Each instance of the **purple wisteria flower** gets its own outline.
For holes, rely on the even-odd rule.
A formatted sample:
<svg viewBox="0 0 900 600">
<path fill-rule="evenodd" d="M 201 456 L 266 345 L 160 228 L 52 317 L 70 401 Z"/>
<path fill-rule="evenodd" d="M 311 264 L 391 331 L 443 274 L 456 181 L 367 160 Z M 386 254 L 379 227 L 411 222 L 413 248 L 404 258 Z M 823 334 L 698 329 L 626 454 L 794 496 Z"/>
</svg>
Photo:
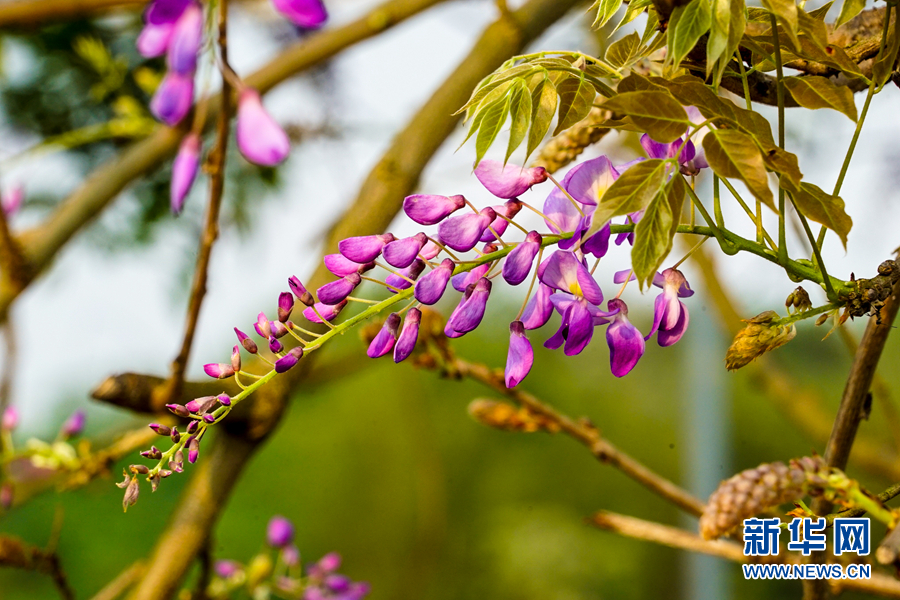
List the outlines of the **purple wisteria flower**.
<svg viewBox="0 0 900 600">
<path fill-rule="evenodd" d="M 60 435 L 64 438 L 70 438 L 81 434 L 84 429 L 86 421 L 86 414 L 83 410 L 78 410 L 71 415 L 65 422 L 61 428 Z"/>
<path fill-rule="evenodd" d="M 335 305 L 329 305 L 321 303 L 317 303 L 307 308 L 303 312 L 303 316 L 311 322 L 321 324 L 324 320 L 329 322 L 336 318 L 346 305 L 348 300 L 344 300 Z"/>
<path fill-rule="evenodd" d="M 192 0 L 154 0 L 148 7 L 145 13 L 146 23 L 157 24 L 175 23 L 185 10 Z"/>
<path fill-rule="evenodd" d="M 264 108 L 259 94 L 255 89 L 245 88 L 239 93 L 236 131 L 238 147 L 241 153 L 249 162 L 263 166 L 276 166 L 286 159 L 290 151 L 290 141 L 286 133 L 272 118 Z"/>
<path fill-rule="evenodd" d="M 400 315 L 396 313 L 391 313 L 385 321 L 381 329 L 370 344 L 367 351 L 367 355 L 371 358 L 378 358 L 387 354 L 393 349 L 398 337 L 398 332 L 401 321 Z"/>
<path fill-rule="evenodd" d="M 339 277 L 343 277 L 352 273 L 360 273 L 364 271 L 363 267 L 368 267 L 369 264 L 374 268 L 374 263 L 362 264 L 351 261 L 339 253 L 334 254 L 329 254 L 325 256 L 323 261 L 326 268 L 333 274 Z"/>
<path fill-rule="evenodd" d="M 537 292 L 531 298 L 527 304 L 521 318 L 523 325 L 526 330 L 533 330 L 538 329 L 543 326 L 549 321 L 554 309 L 551 297 L 554 291 L 551 287 L 539 282 Z"/>
<path fill-rule="evenodd" d="M 650 332 L 644 339 L 648 339 L 658 332 L 657 342 L 660 346 L 665 347 L 672 345 L 681 339 L 689 323 L 689 314 L 687 308 L 678 298 L 692 296 L 694 292 L 690 288 L 683 274 L 676 269 L 669 269 L 665 270 L 654 278 L 653 284 L 664 290 L 655 300 L 654 307 L 654 321 Z"/>
<path fill-rule="evenodd" d="M 469 271 L 462 272 L 456 275 L 451 278 L 451 284 L 454 289 L 461 293 L 465 293 L 468 286 L 475 283 L 483 277 L 488 274 L 491 268 L 491 263 L 486 263 L 473 268 Z"/>
<path fill-rule="evenodd" d="M 410 266 L 395 273 L 392 273 L 385 278 L 385 283 L 388 285 L 391 292 L 397 292 L 411 287 L 425 269 L 427 265 L 423 260 L 416 258 Z"/>
<path fill-rule="evenodd" d="M 307 306 L 312 306 L 314 303 L 314 299 L 302 283 L 296 276 L 293 276 L 288 279 L 288 283 L 291 291 L 300 302 Z"/>
<path fill-rule="evenodd" d="M 445 290 L 455 267 L 455 263 L 449 258 L 443 260 L 437 267 L 417 281 L 415 285 L 414 296 L 421 304 L 432 305 L 439 301 Z"/>
<path fill-rule="evenodd" d="M 500 198 L 511 199 L 522 194 L 534 185 L 544 182 L 548 179 L 548 174 L 543 167 L 526 168 L 510 164 L 504 165 L 501 161 L 491 160 L 482 160 L 475 169 L 475 175 L 488 191 Z"/>
<path fill-rule="evenodd" d="M 273 4 L 277 11 L 279 12 L 296 25 L 304 29 L 316 29 L 322 26 L 328 18 L 326 8 L 321 0 L 273 0 Z"/>
<path fill-rule="evenodd" d="M 385 261 L 390 265 L 397 268 L 406 268 L 414 261 L 428 240 L 425 233 L 420 232 L 413 236 L 406 238 L 400 239 L 390 242 L 383 247 L 382 252 Z"/>
<path fill-rule="evenodd" d="M 393 351 L 393 358 L 395 363 L 403 362 L 414 350 L 417 340 L 422 313 L 419 309 L 413 307 L 408 311 L 403 323 L 403 326 Z"/>
<path fill-rule="evenodd" d="M 667 159 L 678 156 L 679 170 L 686 175 L 697 175 L 701 168 L 709 168 L 702 147 L 698 150 L 692 141 L 688 140 L 683 150 L 680 148 L 686 143 L 680 138 L 668 144 L 661 143 L 652 139 L 647 133 L 640 138 L 640 143 L 651 159 Z"/>
<path fill-rule="evenodd" d="M 201 147 L 201 141 L 199 135 L 190 132 L 183 140 L 173 163 L 172 176 L 170 187 L 171 207 L 173 214 L 177 215 L 181 213 L 186 195 L 190 190 L 198 172 Z"/>
<path fill-rule="evenodd" d="M 465 196 L 455 195 L 450 197 L 437 195 L 420 195 L 407 196 L 404 200 L 403 209 L 409 218 L 422 225 L 433 225 L 437 224 L 457 210 L 465 206 L 466 202 Z"/>
<path fill-rule="evenodd" d="M 381 235 L 374 235 L 353 237 L 344 239 L 339 242 L 338 247 L 341 254 L 346 258 L 351 261 L 364 264 L 374 260 L 379 257 L 385 245 L 397 239 L 390 233 L 386 233 Z"/>
<path fill-rule="evenodd" d="M 352 273 L 336 281 L 324 285 L 317 290 L 316 294 L 320 302 L 331 305 L 337 304 L 349 296 L 353 291 L 361 282 L 361 276 L 356 273 Z"/>
<path fill-rule="evenodd" d="M 271 518 L 267 527 L 267 543 L 274 548 L 282 548 L 288 545 L 293 541 L 294 535 L 294 527 L 292 522 L 283 516 L 277 515 Z"/>
<path fill-rule="evenodd" d="M 521 210 L 523 206 L 522 202 L 517 199 L 512 199 L 501 205 L 496 205 L 491 207 L 497 215 L 487 230 L 481 235 L 480 242 L 491 242 L 496 241 L 497 236 L 503 236 L 509 224 L 509 220 L 513 219 Z"/>
<path fill-rule="evenodd" d="M 186 75 L 169 71 L 160 84 L 151 100 L 150 107 L 152 113 L 163 122 L 170 126 L 177 125 L 188 113 L 193 102 L 194 88 L 194 79 L 193 74 Z"/>
<path fill-rule="evenodd" d="M 230 364 L 216 363 L 212 363 L 204 365 L 204 371 L 209 377 L 220 379 L 224 379 L 232 377 L 235 372 Z"/>
<path fill-rule="evenodd" d="M 278 321 L 282 323 L 286 323 L 290 317 L 295 303 L 294 298 L 291 292 L 283 292 L 279 294 L 277 310 L 278 316 Z"/>
<path fill-rule="evenodd" d="M 607 341 L 610 351 L 610 361 L 612 374 L 617 377 L 622 377 L 630 372 L 635 366 L 643 354 L 645 349 L 644 338 L 638 329 L 631 324 L 627 317 L 628 309 L 624 301 L 617 299 L 613 299 L 608 302 L 608 306 L 612 320 L 607 329 Z"/>
<path fill-rule="evenodd" d="M 167 54 L 167 65 L 169 70 L 176 73 L 193 76 L 197 65 L 197 56 L 202 41 L 203 29 L 203 9 L 196 3 L 192 2 L 185 9 L 175 24 L 169 42 Z"/>
<path fill-rule="evenodd" d="M 456 308 L 447 322 L 447 328 L 459 335 L 465 334 L 477 328 L 483 319 L 492 284 L 490 280 L 483 277 L 476 283 L 468 287 L 463 300 Z"/>
<path fill-rule="evenodd" d="M 505 383 L 507 388 L 513 388 L 527 376 L 533 366 L 534 354 L 530 341 L 526 338 L 524 324 L 520 321 L 515 321 L 510 324 L 510 340 L 507 361 L 505 371 Z"/>
<path fill-rule="evenodd" d="M 277 373 L 283 373 L 295 366 L 303 355 L 303 349 L 300 345 L 293 348 L 286 354 L 275 362 L 274 368 Z"/>
<path fill-rule="evenodd" d="M 153 58 L 161 56 L 166 53 L 170 41 L 174 30 L 174 22 L 158 24 L 146 23 L 138 37 L 136 44 L 136 48 L 141 55 L 147 58 Z"/>
<path fill-rule="evenodd" d="M 605 155 L 583 162 L 578 168 L 570 171 L 571 175 L 563 186 L 572 197 L 582 204 L 596 206 L 607 189 L 613 184 L 620 174 Z"/>
<path fill-rule="evenodd" d="M 543 237 L 535 231 L 531 231 L 527 235 L 524 241 L 515 247 L 507 256 L 502 269 L 502 277 L 511 285 L 519 285 L 526 279 L 532 267 L 535 258 L 540 250 Z"/>
<path fill-rule="evenodd" d="M 496 217 L 495 211 L 488 206 L 477 213 L 447 218 L 438 225 L 438 235 L 442 243 L 454 250 L 465 252 L 475 247 Z"/>
</svg>

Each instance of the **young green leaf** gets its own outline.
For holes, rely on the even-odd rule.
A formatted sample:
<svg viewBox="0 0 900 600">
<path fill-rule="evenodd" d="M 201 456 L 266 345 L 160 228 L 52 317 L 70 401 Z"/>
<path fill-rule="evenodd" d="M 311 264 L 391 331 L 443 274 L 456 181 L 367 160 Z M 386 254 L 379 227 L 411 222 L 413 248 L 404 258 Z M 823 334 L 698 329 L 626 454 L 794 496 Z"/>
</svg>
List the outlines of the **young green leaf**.
<svg viewBox="0 0 900 600">
<path fill-rule="evenodd" d="M 532 113 L 532 99 L 531 92 L 528 88 L 527 84 L 524 80 L 520 80 L 514 88 L 510 100 L 510 110 L 511 126 L 509 140 L 506 153 L 504 160 L 504 165 L 513 152 L 523 141 L 527 133 Z"/>
<path fill-rule="evenodd" d="M 603 27 L 616 13 L 624 0 L 596 0 L 596 2 L 592 5 L 591 10 L 597 10 L 597 16 L 591 27 L 597 29 Z"/>
<path fill-rule="evenodd" d="M 653 6 L 652 0 L 631 0 L 628 4 L 624 15 L 622 19 L 616 27 L 613 33 L 615 33 L 625 25 L 631 22 L 644 12 L 649 7 Z"/>
<path fill-rule="evenodd" d="M 812 17 L 819 20 L 824 20 L 831 7 L 834 3 L 834 0 L 830 0 L 830 1 L 818 8 L 811 10 L 808 14 Z"/>
<path fill-rule="evenodd" d="M 475 167 L 479 164 L 484 155 L 488 149 L 493 143 L 506 120 L 509 110 L 510 98 L 507 96 L 498 99 L 484 110 L 484 114 L 476 141 L 476 152 Z"/>
<path fill-rule="evenodd" d="M 634 32 L 633 32 L 610 45 L 606 52 L 605 57 L 607 62 L 614 67 L 620 69 L 630 65 L 632 61 L 638 58 L 640 46 L 640 37 Z"/>
<path fill-rule="evenodd" d="M 799 186 L 802 179 L 802 173 L 799 168 L 799 163 L 796 155 L 782 149 L 773 143 L 763 142 L 756 140 L 759 147 L 762 151 L 763 160 L 767 169 L 780 175 L 783 186 L 787 188 L 795 188 Z"/>
<path fill-rule="evenodd" d="M 697 43 L 701 36 L 709 31 L 711 20 L 711 11 L 709 0 L 691 0 L 688 4 L 676 7 L 671 15 L 668 28 L 668 44 L 669 50 L 666 56 L 666 60 L 677 67 Z"/>
<path fill-rule="evenodd" d="M 876 56 L 875 61 L 872 67 L 872 77 L 878 86 L 884 85 L 890 77 L 897 59 L 898 53 L 900 49 L 900 36 L 895 33 L 891 38 L 890 43 L 885 46 Z M 900 15 L 900 8 L 896 4 L 893 9 L 896 23 Z M 889 6 L 886 10 L 891 10 Z"/>
<path fill-rule="evenodd" d="M 679 102 L 666 91 L 638 91 L 621 93 L 603 103 L 603 107 L 608 110 L 628 115 L 637 126 L 645 131 L 655 140 L 662 143 L 670 143 L 681 136 L 690 124 L 687 114 Z"/>
<path fill-rule="evenodd" d="M 839 197 L 828 194 L 815 185 L 803 181 L 798 189 L 789 191 L 797 209 L 808 218 L 828 228 L 837 233 L 846 250 L 847 236 L 852 227 L 852 219 L 846 214 L 843 200 Z"/>
<path fill-rule="evenodd" d="M 529 157 L 547 134 L 557 107 L 558 95 L 555 87 L 550 78 L 546 78 L 537 85 L 532 92 L 532 103 L 531 128 L 529 133 L 526 153 Z"/>
<path fill-rule="evenodd" d="M 839 15 L 834 23 L 834 28 L 838 27 L 850 20 L 860 13 L 864 8 L 867 0 L 844 0 Z"/>
<path fill-rule="evenodd" d="M 583 119 L 591 110 L 596 94 L 594 87 L 583 77 L 571 77 L 558 84 L 557 89 L 559 96 L 559 115 L 556 129 L 553 134 L 554 136 L 574 125 Z"/>
<path fill-rule="evenodd" d="M 716 63 L 726 50 L 728 46 L 729 36 L 732 17 L 731 0 L 712 0 L 711 5 L 711 19 L 709 33 L 709 37 L 707 43 L 707 66 L 706 71 L 707 77 L 711 73 Z M 726 55 L 729 60 L 731 55 Z"/>
<path fill-rule="evenodd" d="M 829 78 L 818 76 L 791 77 L 783 78 L 784 86 L 790 93 L 800 106 L 811 109 L 829 108 L 839 111 L 855 122 L 857 118 L 857 111 L 852 93 L 848 87 L 835 85 Z"/>
<path fill-rule="evenodd" d="M 773 210 L 776 210 L 773 195 L 770 189 L 762 153 L 750 136 L 742 132 L 734 130 L 712 130 L 705 136 L 702 143 L 707 161 L 715 173 L 722 177 L 739 179 L 744 182 L 754 196 Z"/>
<path fill-rule="evenodd" d="M 674 218 L 668 196 L 669 187 L 675 184 L 671 184 L 660 189 L 647 206 L 643 215 L 635 227 L 635 239 L 631 254 L 632 268 L 642 289 L 651 282 L 659 266 L 671 250 Z M 681 178 L 677 176 L 673 180 Z"/>
<path fill-rule="evenodd" d="M 658 193 L 665 182 L 667 167 L 667 163 L 659 159 L 652 159 L 637 163 L 627 170 L 605 191 L 593 215 L 592 224 L 588 235 L 595 233 L 611 218 L 644 209 Z"/>
<path fill-rule="evenodd" d="M 799 25 L 797 7 L 795 0 L 762 0 L 763 6 L 770 12 L 775 15 L 791 42 L 792 47 L 799 48 L 800 44 L 798 36 Z"/>
</svg>

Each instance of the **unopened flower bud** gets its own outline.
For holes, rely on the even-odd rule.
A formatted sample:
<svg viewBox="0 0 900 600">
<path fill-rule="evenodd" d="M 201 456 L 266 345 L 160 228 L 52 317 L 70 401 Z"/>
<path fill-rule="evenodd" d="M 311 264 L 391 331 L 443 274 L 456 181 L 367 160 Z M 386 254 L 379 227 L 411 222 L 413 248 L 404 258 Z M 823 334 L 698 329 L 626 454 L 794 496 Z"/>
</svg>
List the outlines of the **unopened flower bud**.
<svg viewBox="0 0 900 600">
<path fill-rule="evenodd" d="M 347 300 L 344 300 L 335 305 L 329 305 L 321 303 L 317 303 L 307 308 L 303 312 L 303 316 L 308 320 L 314 323 L 323 323 L 323 319 L 330 322 L 338 315 L 347 304 Z"/>
<path fill-rule="evenodd" d="M 303 355 L 303 348 L 300 346 L 296 346 L 289 351 L 285 356 L 276 361 L 274 366 L 276 373 L 284 373 L 295 365 Z"/>
<path fill-rule="evenodd" d="M 0 420 L 0 429 L 7 431 L 11 431 L 15 429 L 19 421 L 19 413 L 15 407 L 7 407 L 4 411 L 2 417 Z"/>
<path fill-rule="evenodd" d="M 228 579 L 232 577 L 240 571 L 240 564 L 232 560 L 217 560 L 214 567 L 217 576 L 223 579 Z"/>
<path fill-rule="evenodd" d="M 291 521 L 281 515 L 276 515 L 270 519 L 267 528 L 267 541 L 270 546 L 277 548 L 281 548 L 286 546 L 292 542 L 294 535 L 294 527 Z"/>
<path fill-rule="evenodd" d="M 202 418 L 204 422 L 208 424 L 212 424 L 216 422 L 216 418 L 213 414 L 207 414 L 202 416 Z"/>
<path fill-rule="evenodd" d="M 312 296 L 296 276 L 292 276 L 288 281 L 290 287 L 295 296 L 300 302 L 309 307 L 316 303 Z"/>
<path fill-rule="evenodd" d="M 824 324 L 830 316 L 830 314 L 828 313 L 824 313 L 817 318 L 815 322 L 815 326 L 820 326 Z"/>
<path fill-rule="evenodd" d="M 213 396 L 207 396 L 195 399 L 187 403 L 185 407 L 190 413 L 202 415 L 209 411 L 217 401 L 217 397 Z"/>
<path fill-rule="evenodd" d="M 163 436 L 167 436 L 171 435 L 171 429 L 167 426 L 159 424 L 153 423 L 148 426 L 159 435 Z"/>
<path fill-rule="evenodd" d="M 72 414 L 63 425 L 61 429 L 61 435 L 65 438 L 73 437 L 81 434 L 84 429 L 86 419 L 86 415 L 84 411 L 79 410 Z"/>
<path fill-rule="evenodd" d="M 199 428 L 199 424 L 198 421 L 192 421 L 188 424 L 187 429 L 187 433 L 190 434 L 195 434 Z"/>
<path fill-rule="evenodd" d="M 270 322 L 267 318 L 264 312 L 260 312 L 258 316 L 257 321 L 254 325 L 254 329 L 256 330 L 257 334 L 266 339 L 272 337 Z"/>
<path fill-rule="evenodd" d="M 280 321 L 273 321 L 269 323 L 273 338 L 279 339 L 283 337 L 288 334 L 288 329 L 286 325 Z"/>
<path fill-rule="evenodd" d="M 747 325 L 738 332 L 726 355 L 726 369 L 735 370 L 748 364 L 758 357 L 787 343 L 796 335 L 796 329 L 793 323 L 786 325 L 779 325 L 778 316 L 774 311 L 766 311 L 747 321 Z"/>
<path fill-rule="evenodd" d="M 207 375 L 213 378 L 222 379 L 226 379 L 232 377 L 235 373 L 235 371 L 230 364 L 215 363 L 212 363 L 204 365 L 204 370 Z"/>
<path fill-rule="evenodd" d="M 183 208 L 185 199 L 195 181 L 199 166 L 201 147 L 200 137 L 193 132 L 184 137 L 172 166 L 172 176 L 170 186 L 170 201 L 171 209 L 174 215 L 179 215 Z"/>
<path fill-rule="evenodd" d="M 140 452 L 141 456 L 142 456 L 151 460 L 158 460 L 162 457 L 162 453 L 159 449 L 152 445 L 150 450 Z"/>
<path fill-rule="evenodd" d="M 283 323 L 289 319 L 294 305 L 294 296 L 289 292 L 283 292 L 279 295 L 277 312 L 278 314 L 278 320 Z"/>
<path fill-rule="evenodd" d="M 227 406 L 225 407 L 231 406 L 232 402 L 231 397 L 224 393 L 217 396 L 217 397 L 218 402 L 223 406 Z"/>
<path fill-rule="evenodd" d="M 401 317 L 396 313 L 391 313 L 385 321 L 381 329 L 370 344 L 367 350 L 368 357 L 377 358 L 383 356 L 392 350 L 398 338 L 398 332 L 401 321 Z"/>
<path fill-rule="evenodd" d="M 142 474 L 144 475 L 149 474 L 149 469 L 146 465 L 138 464 L 130 465 L 129 469 L 130 469 L 132 473 L 137 474 Z"/>
<path fill-rule="evenodd" d="M 252 354 L 257 354 L 258 350 L 257 344 L 252 340 L 242 331 L 235 327 L 234 330 L 236 334 L 239 341 L 245 350 Z"/>
<path fill-rule="evenodd" d="M 283 346 L 279 340 L 273 336 L 273 337 L 269 338 L 269 348 L 272 353 L 278 354 L 283 350 Z"/>
<path fill-rule="evenodd" d="M 801 286 L 795 289 L 787 298 L 785 302 L 785 307 L 788 308 L 795 307 L 798 312 L 803 312 L 812 308 L 812 304 L 808 294 L 804 288 Z"/>
<path fill-rule="evenodd" d="M 232 368 L 235 372 L 239 372 L 241 369 L 241 357 L 239 347 L 238 345 L 234 345 L 231 357 L 231 364 Z"/>
<path fill-rule="evenodd" d="M 177 444 L 180 440 L 181 436 L 180 432 L 178 431 L 176 427 L 172 427 L 170 435 L 172 442 Z"/>
<path fill-rule="evenodd" d="M 126 513 L 128 507 L 136 504 L 139 494 L 139 482 L 137 477 L 133 477 L 127 487 L 123 499 L 123 509 Z"/>
<path fill-rule="evenodd" d="M 188 461 L 192 464 L 196 463 L 199 456 L 199 441 L 196 436 L 192 436 L 187 444 L 188 448 Z"/>
<path fill-rule="evenodd" d="M 182 405 L 178 404 L 166 404 L 165 406 L 174 414 L 180 417 L 190 417 L 190 411 Z"/>
<path fill-rule="evenodd" d="M 265 166 L 274 166 L 284 161 L 290 152 L 290 140 L 284 131 L 266 111 L 263 106 L 258 92 L 251 88 L 246 88 L 240 92 L 238 100 L 237 123 L 236 127 L 238 148 L 243 156 L 249 161 L 255 164 Z"/>
</svg>

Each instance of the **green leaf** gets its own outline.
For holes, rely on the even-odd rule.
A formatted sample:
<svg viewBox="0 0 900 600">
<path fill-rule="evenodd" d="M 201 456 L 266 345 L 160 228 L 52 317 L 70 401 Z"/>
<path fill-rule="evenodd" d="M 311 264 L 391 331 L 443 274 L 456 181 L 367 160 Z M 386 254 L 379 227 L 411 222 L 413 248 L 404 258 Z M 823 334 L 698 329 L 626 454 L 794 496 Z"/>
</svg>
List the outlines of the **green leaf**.
<svg viewBox="0 0 900 600">
<path fill-rule="evenodd" d="M 596 0 L 596 2 L 592 5 L 591 10 L 597 9 L 597 15 L 595 20 L 592 25 L 593 28 L 601 28 L 614 16 L 622 4 L 623 0 Z"/>
<path fill-rule="evenodd" d="M 900 36 L 896 33 L 892 36 L 890 44 L 885 46 L 878 54 L 872 67 L 873 79 L 879 87 L 884 85 L 890 77 L 897 59 L 898 53 L 900 49 Z M 900 15 L 900 8 L 894 7 L 895 23 Z"/>
<path fill-rule="evenodd" d="M 671 15 L 668 28 L 668 43 L 669 51 L 666 56 L 666 62 L 678 66 L 681 62 L 694 47 L 702 35 L 709 31 L 711 20 L 709 0 L 692 0 L 688 4 L 676 7 Z"/>
<path fill-rule="evenodd" d="M 715 63 L 722 55 L 725 51 L 728 45 L 729 35 L 731 23 L 731 0 L 712 0 L 710 29 L 707 45 L 707 77 L 711 72 Z"/>
<path fill-rule="evenodd" d="M 818 76 L 792 77 L 783 78 L 784 85 L 800 106 L 811 109 L 830 108 L 838 111 L 846 115 L 853 121 L 857 121 L 857 111 L 852 93 L 847 86 L 836 86 L 829 78 Z"/>
<path fill-rule="evenodd" d="M 671 241 L 668 237 L 673 218 L 664 190 L 660 190 L 652 199 L 635 228 L 635 239 L 631 254 L 632 267 L 641 288 L 652 280 L 659 266 L 671 248 Z"/>
<path fill-rule="evenodd" d="M 591 235 L 603 227 L 610 218 L 623 215 L 645 209 L 663 185 L 666 177 L 667 163 L 659 159 L 651 159 L 637 163 L 624 172 L 604 193 L 593 215 L 592 225 L 587 235 Z"/>
<path fill-rule="evenodd" d="M 843 200 L 839 197 L 828 194 L 813 184 L 802 182 L 799 189 L 789 191 L 798 210 L 808 218 L 828 228 L 837 233 L 846 249 L 847 236 L 852 227 L 852 219 L 846 214 Z"/>
<path fill-rule="evenodd" d="M 532 100 L 531 93 L 525 81 L 520 79 L 520 82 L 513 90 L 510 97 L 510 115 L 511 123 L 510 134 L 506 154 L 504 160 L 504 165 L 515 150 L 522 142 L 527 134 L 532 112 Z"/>
<path fill-rule="evenodd" d="M 808 14 L 812 17 L 819 20 L 824 20 L 827 14 L 831 7 L 834 3 L 834 0 L 831 0 L 822 6 L 812 10 Z"/>
<path fill-rule="evenodd" d="M 662 143 L 671 143 L 682 135 L 690 124 L 687 114 L 678 101 L 666 91 L 638 91 L 621 93 L 603 103 L 603 107 L 607 110 L 628 115 L 637 126 L 645 131 L 655 140 Z"/>
<path fill-rule="evenodd" d="M 658 14 L 654 6 L 647 10 L 648 17 L 645 26 L 644 31 L 641 36 L 641 46 L 648 46 L 644 54 L 649 55 L 665 45 L 667 36 L 664 32 L 659 31 L 660 26 Z M 653 38 L 653 43 L 650 42 Z"/>
<path fill-rule="evenodd" d="M 864 9 L 867 0 L 844 0 L 839 15 L 834 23 L 834 28 L 838 27 L 855 17 Z"/>
<path fill-rule="evenodd" d="M 477 167 L 486 152 L 493 143 L 506 120 L 509 110 L 509 104 L 510 100 L 508 96 L 496 100 L 496 101 L 484 110 L 484 114 L 476 141 L 476 153 L 475 166 Z"/>
<path fill-rule="evenodd" d="M 532 99 L 531 127 L 528 137 L 527 156 L 531 155 L 547 134 L 557 107 L 558 95 L 555 87 L 548 77 L 541 82 L 532 90 Z"/>
<path fill-rule="evenodd" d="M 761 143 L 757 140 L 758 145 L 762 151 L 763 160 L 768 170 L 772 171 L 782 176 L 781 180 L 783 185 L 787 188 L 795 188 L 799 186 L 803 175 L 799 169 L 799 163 L 796 155 L 782 149 L 773 143 Z"/>
<path fill-rule="evenodd" d="M 743 132 L 732 130 L 712 130 L 705 136 L 702 143 L 708 163 L 715 173 L 722 177 L 739 179 L 744 182 L 754 196 L 773 210 L 776 210 L 773 195 L 770 189 L 762 153 L 752 138 Z"/>
<path fill-rule="evenodd" d="M 622 19 L 616 27 L 613 34 L 625 25 L 631 22 L 643 13 L 647 8 L 652 6 L 653 4 L 652 0 L 631 0 L 628 4 L 624 15 Z"/>
<path fill-rule="evenodd" d="M 578 78 L 572 77 L 565 80 L 557 86 L 559 97 L 559 115 L 556 129 L 553 134 L 555 136 L 582 120 L 591 110 L 596 94 L 594 87 L 582 76 Z"/>
<path fill-rule="evenodd" d="M 763 6 L 770 12 L 775 15 L 791 42 L 793 48 L 799 48 L 800 44 L 798 36 L 799 27 L 797 6 L 795 0 L 762 0 Z"/>
<path fill-rule="evenodd" d="M 626 92 L 645 91 L 657 91 L 666 92 L 665 86 L 640 75 L 634 71 L 631 74 L 620 81 L 617 87 L 617 91 L 621 94 Z"/>
<path fill-rule="evenodd" d="M 823 20 L 816 19 L 802 9 L 798 7 L 798 22 L 799 30 L 817 46 L 823 50 L 828 46 L 828 30 Z"/>
<path fill-rule="evenodd" d="M 633 32 L 610 45 L 605 54 L 606 61 L 612 66 L 620 69 L 631 64 L 639 55 L 640 43 L 640 36 Z"/>
</svg>

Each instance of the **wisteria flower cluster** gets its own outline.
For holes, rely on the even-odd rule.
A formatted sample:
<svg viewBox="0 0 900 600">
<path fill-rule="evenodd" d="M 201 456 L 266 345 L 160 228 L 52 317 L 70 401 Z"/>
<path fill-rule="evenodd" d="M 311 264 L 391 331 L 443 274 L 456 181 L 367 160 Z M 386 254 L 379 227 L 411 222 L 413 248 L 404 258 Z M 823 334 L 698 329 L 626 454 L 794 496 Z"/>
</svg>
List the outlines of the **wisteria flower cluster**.
<svg viewBox="0 0 900 600">
<path fill-rule="evenodd" d="M 269 548 L 259 553 L 245 565 L 233 560 L 223 559 L 215 562 L 214 575 L 207 589 L 207 595 L 211 598 L 229 598 L 243 590 L 252 598 L 266 598 L 271 596 L 307 600 L 361 600 L 371 591 L 367 582 L 356 582 L 337 572 L 341 564 L 341 556 L 333 551 L 307 567 L 304 578 L 300 552 L 294 543 L 294 527 L 291 521 L 281 515 L 270 518 L 267 529 L 267 544 Z M 272 556 L 274 550 L 275 556 L 274 562 Z"/>
<path fill-rule="evenodd" d="M 153 58 L 165 55 L 167 70 L 149 105 L 152 113 L 168 126 L 175 126 L 187 116 L 194 102 L 196 72 L 204 38 L 205 22 L 202 5 L 196 0 L 154 0 L 145 11 L 145 25 L 137 41 L 137 49 L 144 57 Z M 289 153 L 290 144 L 288 136 L 263 107 L 259 93 L 246 85 L 228 68 L 223 67 L 220 72 L 238 89 L 237 140 L 239 150 L 248 161 L 261 166 L 274 166 L 284 161 Z M 183 140 L 173 165 L 170 194 L 172 211 L 176 214 L 181 212 L 185 198 L 199 170 L 202 122 L 196 124 Z M 316 29 L 327 20 L 327 12 L 321 0 L 273 0 L 274 7 L 300 29 Z"/>
<path fill-rule="evenodd" d="M 29 487 L 41 481 L 45 481 L 62 471 L 74 471 L 82 465 L 79 451 L 70 443 L 83 432 L 86 422 L 86 414 L 80 410 L 69 416 L 60 428 L 54 441 L 49 442 L 35 438 L 28 439 L 22 447 L 16 447 L 13 442 L 13 432 L 19 426 L 20 416 L 16 407 L 7 407 L 0 416 L 0 437 L 4 451 L 0 458 L 0 510 L 10 510 L 17 496 L 16 489 L 20 486 Z"/>
<path fill-rule="evenodd" d="M 686 333 L 690 314 L 681 300 L 694 294 L 676 264 L 655 275 L 652 283 L 663 291 L 656 297 L 652 322 L 645 335 L 630 320 L 622 292 L 635 277 L 631 269 L 619 271 L 612 282 L 620 287 L 618 293 L 604 304 L 604 294 L 593 273 L 610 246 L 611 222 L 593 228 L 593 215 L 604 192 L 624 170 L 642 159 L 616 167 L 605 155 L 577 165 L 558 183 L 542 168 L 524 168 L 484 159 L 475 170 L 476 178 L 503 203 L 478 207 L 462 196 L 419 194 L 404 199 L 403 211 L 415 224 L 437 227 L 402 239 L 387 233 L 348 238 L 338 243 L 339 252 L 325 257 L 324 264 L 336 279 L 310 292 L 296 276 L 288 279 L 289 290 L 279 294 L 274 321 L 261 311 L 252 327 L 260 341 L 235 327 L 237 340 L 228 362 L 205 364 L 205 374 L 218 379 L 233 378 L 242 391 L 233 397 L 224 393 L 166 406 L 176 415 L 189 420 L 186 429 L 150 424 L 157 433 L 170 438 L 173 444 L 165 453 L 154 446 L 141 454 L 159 463 L 153 468 L 135 464 L 120 486 L 126 488 L 125 508 L 137 500 L 139 475 L 146 475 L 155 490 L 160 480 L 184 469 L 184 461 L 196 462 L 206 430 L 226 416 L 234 406 L 272 378 L 295 367 L 305 354 L 317 349 L 335 335 L 403 300 L 407 305 L 388 315 L 366 350 L 371 359 L 389 355 L 398 363 L 409 357 L 416 347 L 422 315 L 420 305 L 431 306 L 455 291 L 458 301 L 443 330 L 448 338 L 459 338 L 481 325 L 497 277 L 516 287 L 527 283 L 527 291 L 519 312 L 511 320 L 505 379 L 507 387 L 517 386 L 533 368 L 534 350 L 528 333 L 545 327 L 555 312 L 561 317 L 556 331 L 543 344 L 571 356 L 581 353 L 592 340 L 595 328 L 605 326 L 612 374 L 621 378 L 633 370 L 645 351 L 645 342 L 655 336 L 660 347 L 672 346 Z M 696 174 L 706 163 L 690 141 L 659 144 L 645 135 L 641 140 L 650 158 L 663 157 L 685 173 Z M 519 199 L 526 191 L 550 180 L 553 185 L 540 210 Z M 541 215 L 549 231 L 526 230 L 515 218 L 524 207 Z M 388 297 L 380 301 L 354 296 L 365 281 L 381 286 Z M 242 370 L 243 352 L 257 356 L 256 365 L 267 364 L 271 367 L 265 375 Z M 299 303 L 303 320 L 329 328 L 324 334 L 311 331 L 291 320 Z M 369 307 L 336 325 L 339 315 L 352 301 Z M 630 227 L 621 227 L 615 244 L 631 243 Z M 628 214 L 626 223 L 638 223 L 641 213 Z M 519 230 L 524 239 L 511 241 L 512 232 Z"/>
</svg>

